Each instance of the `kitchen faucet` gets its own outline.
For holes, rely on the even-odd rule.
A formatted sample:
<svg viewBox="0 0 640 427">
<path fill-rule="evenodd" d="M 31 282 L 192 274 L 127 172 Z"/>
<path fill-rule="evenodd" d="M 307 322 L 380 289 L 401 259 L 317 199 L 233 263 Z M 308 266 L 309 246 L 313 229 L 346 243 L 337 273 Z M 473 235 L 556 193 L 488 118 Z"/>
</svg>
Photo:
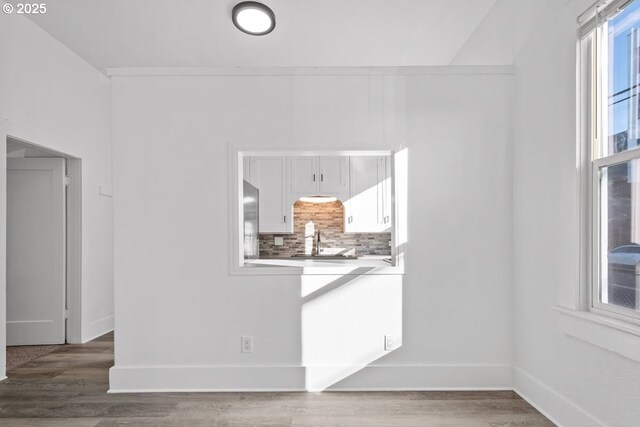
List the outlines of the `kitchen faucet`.
<svg viewBox="0 0 640 427">
<path fill-rule="evenodd" d="M 315 255 L 318 256 L 320 255 L 320 245 L 321 241 L 320 230 L 316 230 L 314 234 L 314 241 L 315 251 Z"/>
</svg>

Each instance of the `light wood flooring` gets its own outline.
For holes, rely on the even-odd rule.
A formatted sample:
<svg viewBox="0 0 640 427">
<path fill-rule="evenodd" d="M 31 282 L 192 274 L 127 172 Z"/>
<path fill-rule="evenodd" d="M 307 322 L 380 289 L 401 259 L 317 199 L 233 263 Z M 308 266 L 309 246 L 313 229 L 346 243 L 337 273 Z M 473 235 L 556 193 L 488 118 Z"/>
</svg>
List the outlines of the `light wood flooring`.
<svg viewBox="0 0 640 427">
<path fill-rule="evenodd" d="M 0 426 L 102 427 L 113 426 L 173 426 L 192 427 L 303 426 L 432 427 L 525 427 L 554 425 L 512 391 L 486 392 L 351 392 L 299 393 L 198 393 L 108 394 L 108 370 L 113 364 L 113 335 L 108 334 L 84 345 L 68 345 L 8 372 L 8 378 L 0 383 Z"/>
</svg>

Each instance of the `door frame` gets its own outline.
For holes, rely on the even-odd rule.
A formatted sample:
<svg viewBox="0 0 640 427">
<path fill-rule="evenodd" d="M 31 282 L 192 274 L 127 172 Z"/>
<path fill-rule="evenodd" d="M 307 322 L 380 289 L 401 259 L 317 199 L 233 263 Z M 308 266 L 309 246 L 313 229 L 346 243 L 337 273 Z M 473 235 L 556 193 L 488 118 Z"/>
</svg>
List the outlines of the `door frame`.
<svg viewBox="0 0 640 427">
<path fill-rule="evenodd" d="M 82 163 L 81 159 L 75 156 L 7 134 L 5 143 L 12 142 L 19 143 L 22 147 L 42 152 L 51 157 L 60 157 L 65 159 L 66 167 L 66 173 L 69 178 L 69 184 L 66 190 L 66 221 L 65 288 L 66 308 L 70 314 L 65 323 L 65 342 L 70 343 L 82 343 Z M 7 178 L 6 159 L 4 165 L 5 184 Z M 3 323 L 6 329 L 6 317 Z M 6 205 L 4 214 L 6 219 Z M 5 302 L 6 300 L 6 286 L 5 288 Z"/>
</svg>

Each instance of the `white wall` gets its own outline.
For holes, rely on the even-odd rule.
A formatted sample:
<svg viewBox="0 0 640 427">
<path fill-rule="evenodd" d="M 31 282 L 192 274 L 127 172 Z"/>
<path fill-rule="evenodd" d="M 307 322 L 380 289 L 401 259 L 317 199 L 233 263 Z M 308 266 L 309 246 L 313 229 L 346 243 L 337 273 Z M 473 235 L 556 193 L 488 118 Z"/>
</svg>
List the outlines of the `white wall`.
<svg viewBox="0 0 640 427">
<path fill-rule="evenodd" d="M 83 247 L 82 276 L 82 340 L 88 340 L 111 329 L 113 322 L 113 310 L 112 199 L 98 195 L 98 186 L 111 184 L 111 130 L 110 126 L 111 108 L 109 80 L 24 17 L 13 14 L 9 15 L 2 13 L 0 17 L 0 178 L 0 207 L 6 204 L 5 169 L 6 136 L 9 135 L 81 158 L 83 173 L 82 243 Z M 4 326 L 5 310 L 5 266 L 3 261 L 0 265 L 0 323 Z M 5 209 L 1 208 L 0 221 L 0 259 L 5 259 Z M 5 355 L 3 350 L 0 354 L 0 378 L 4 372 Z M 0 348 L 4 348 L 5 326 L 0 329 Z"/>
<path fill-rule="evenodd" d="M 640 422 L 640 365 L 612 352 L 566 335 L 558 324 L 562 316 L 550 308 L 557 304 L 575 307 L 578 284 L 578 229 L 576 155 L 576 17 L 591 4 L 591 0 L 577 0 L 558 4 L 537 26 L 545 30 L 536 33 L 519 56 L 516 65 L 516 106 L 514 160 L 514 333 L 515 387 L 563 426 L 637 426 Z"/>
<path fill-rule="evenodd" d="M 476 69 L 426 70 L 420 75 L 176 76 L 117 76 L 113 78 L 114 132 L 116 363 L 110 374 L 112 391 L 139 389 L 298 389 L 313 384 L 322 387 L 369 364 L 376 365 L 352 374 L 335 386 L 345 388 L 388 388 L 511 387 L 511 188 L 510 153 L 511 69 Z M 304 300 L 305 276 L 229 276 L 228 143 L 261 148 L 276 147 L 394 149 L 404 145 L 409 149 L 409 221 L 405 276 L 361 277 L 322 296 L 323 309 Z M 379 359 L 383 333 L 394 333 L 403 347 Z M 254 335 L 255 354 L 240 354 L 240 335 Z M 350 345 L 355 338 L 372 346 L 369 354 L 359 353 L 363 346 Z M 327 362 L 339 366 L 340 372 L 324 372 Z M 306 382 L 300 365 L 309 366 Z"/>
</svg>

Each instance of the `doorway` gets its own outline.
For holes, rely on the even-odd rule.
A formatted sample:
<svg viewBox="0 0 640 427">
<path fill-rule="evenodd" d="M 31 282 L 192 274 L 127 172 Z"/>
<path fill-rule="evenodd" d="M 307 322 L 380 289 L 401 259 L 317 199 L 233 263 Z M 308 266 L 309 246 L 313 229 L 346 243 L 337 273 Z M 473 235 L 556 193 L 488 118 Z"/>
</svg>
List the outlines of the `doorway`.
<svg viewBox="0 0 640 427">
<path fill-rule="evenodd" d="M 6 294 L 7 307 L 6 330 L 7 346 L 39 346 L 81 342 L 81 166 L 81 159 L 13 137 L 7 137 L 7 260 Z"/>
</svg>

